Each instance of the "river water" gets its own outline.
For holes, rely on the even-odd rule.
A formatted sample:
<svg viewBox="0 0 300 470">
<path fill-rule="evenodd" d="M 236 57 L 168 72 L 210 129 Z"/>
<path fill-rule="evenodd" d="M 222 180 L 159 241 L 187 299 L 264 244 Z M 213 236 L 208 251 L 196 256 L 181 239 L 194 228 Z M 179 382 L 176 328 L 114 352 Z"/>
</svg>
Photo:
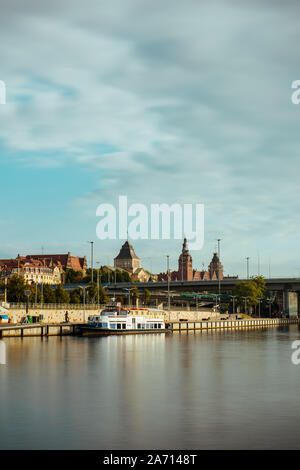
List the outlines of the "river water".
<svg viewBox="0 0 300 470">
<path fill-rule="evenodd" d="M 275 449 L 300 448 L 300 366 L 293 365 L 291 359 L 291 342 L 300 338 L 300 332 L 296 325 L 267 329 L 203 332 L 88 338 L 66 337 L 7 339 L 7 365 L 0 365 L 0 449 L 173 449 Z"/>
</svg>

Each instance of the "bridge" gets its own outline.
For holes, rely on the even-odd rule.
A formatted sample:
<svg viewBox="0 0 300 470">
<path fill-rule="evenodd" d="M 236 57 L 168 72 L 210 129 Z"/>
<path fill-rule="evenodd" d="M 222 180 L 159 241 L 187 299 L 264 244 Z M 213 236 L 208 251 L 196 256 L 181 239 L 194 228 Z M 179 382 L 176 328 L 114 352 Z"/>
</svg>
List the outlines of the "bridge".
<svg viewBox="0 0 300 470">
<path fill-rule="evenodd" d="M 169 283 L 171 291 L 182 292 L 210 292 L 214 293 L 218 292 L 218 288 L 219 284 L 218 280 L 200 280 L 198 281 L 170 281 Z M 158 282 L 140 282 L 106 283 L 101 283 L 102 286 L 111 291 L 120 291 L 131 288 L 135 286 L 140 290 L 148 289 L 151 292 L 165 291 L 168 287 L 168 281 L 160 281 Z M 268 291 L 287 291 L 300 292 L 300 278 L 272 278 L 270 279 L 265 279 L 266 285 Z M 224 279 L 220 281 L 221 287 L 221 292 L 228 292 L 233 289 L 237 282 L 242 281 L 247 281 L 247 279 Z M 85 287 L 86 284 L 81 283 L 79 284 L 65 284 L 64 288 L 69 291 L 73 290 L 79 287 Z"/>
<path fill-rule="evenodd" d="M 283 311 L 286 313 L 295 315 L 300 314 L 299 308 L 300 304 L 300 278 L 272 278 L 265 279 L 267 291 L 277 295 L 277 299 Z M 158 282 L 138 282 L 110 283 L 100 284 L 106 289 L 109 294 L 123 295 L 129 292 L 127 291 L 135 286 L 141 292 L 146 289 L 150 291 L 151 296 L 162 301 L 166 301 L 166 294 L 168 287 L 168 281 L 160 281 Z M 169 286 L 172 297 L 179 297 L 183 293 L 218 293 L 219 287 L 219 280 L 199 280 L 197 281 L 170 281 Z M 238 281 L 246 281 L 247 279 L 230 279 L 224 278 L 220 283 L 221 293 L 230 293 Z M 70 291 L 76 288 L 86 286 L 86 284 L 70 284 L 64 286 L 66 290 Z"/>
</svg>

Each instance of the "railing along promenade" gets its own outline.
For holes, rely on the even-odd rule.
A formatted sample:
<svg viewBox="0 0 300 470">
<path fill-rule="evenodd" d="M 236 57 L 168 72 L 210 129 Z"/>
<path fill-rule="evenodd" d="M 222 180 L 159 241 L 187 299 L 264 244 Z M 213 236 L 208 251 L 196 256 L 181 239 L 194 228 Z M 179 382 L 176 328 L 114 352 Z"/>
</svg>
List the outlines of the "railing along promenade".
<svg viewBox="0 0 300 470">
<path fill-rule="evenodd" d="M 73 310 L 82 310 L 86 309 L 87 310 L 99 309 L 105 308 L 105 305 L 92 303 L 81 304 L 61 303 L 29 303 L 28 306 L 29 309 L 47 309 L 56 310 L 60 309 Z M 9 309 L 27 309 L 27 304 L 25 303 L 9 303 Z"/>
</svg>

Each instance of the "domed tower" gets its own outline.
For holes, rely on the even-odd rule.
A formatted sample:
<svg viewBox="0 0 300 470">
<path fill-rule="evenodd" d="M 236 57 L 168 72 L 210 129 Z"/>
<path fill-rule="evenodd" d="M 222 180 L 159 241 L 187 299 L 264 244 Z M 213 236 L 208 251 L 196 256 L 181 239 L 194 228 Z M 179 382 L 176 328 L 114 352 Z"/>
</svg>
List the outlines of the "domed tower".
<svg viewBox="0 0 300 470">
<path fill-rule="evenodd" d="M 118 255 L 114 260 L 114 267 L 117 268 L 124 269 L 132 273 L 133 273 L 138 269 L 141 267 L 141 260 L 136 254 L 133 247 L 129 241 L 127 240 L 122 246 L 120 251 Z"/>
<path fill-rule="evenodd" d="M 222 278 L 223 280 L 223 266 L 221 262 L 217 253 L 214 253 L 213 256 L 212 260 L 209 265 L 210 280 L 211 279 L 219 279 L 219 275 L 221 280 Z"/>
<path fill-rule="evenodd" d="M 181 254 L 180 254 L 178 262 L 178 280 L 183 280 L 192 281 L 193 279 L 193 273 L 192 258 L 189 252 L 186 238 L 184 238 L 184 240 Z"/>
</svg>

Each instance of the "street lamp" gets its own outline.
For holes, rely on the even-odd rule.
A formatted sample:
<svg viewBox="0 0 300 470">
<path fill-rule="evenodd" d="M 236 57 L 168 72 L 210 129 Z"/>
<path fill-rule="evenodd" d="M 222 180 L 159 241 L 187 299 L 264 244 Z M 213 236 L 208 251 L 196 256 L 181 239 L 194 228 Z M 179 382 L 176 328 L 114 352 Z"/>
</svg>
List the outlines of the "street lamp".
<svg viewBox="0 0 300 470">
<path fill-rule="evenodd" d="M 26 318 L 28 318 L 29 302 L 29 297 L 31 293 L 31 291 L 29 290 L 25 290 L 25 294 L 27 298 L 26 307 Z"/>
<path fill-rule="evenodd" d="M 247 279 L 249 279 L 249 259 L 251 258 L 247 257 L 246 256 L 247 270 Z"/>
<path fill-rule="evenodd" d="M 130 291 L 135 289 L 133 288 L 124 288 L 125 291 L 128 291 L 129 301 L 129 305 L 128 305 L 130 308 Z"/>
<path fill-rule="evenodd" d="M 272 301 L 269 297 L 267 300 L 269 305 L 269 316 L 271 319 L 271 309 Z"/>
<path fill-rule="evenodd" d="M 220 270 L 220 243 L 221 239 L 219 238 L 217 239 L 218 245 L 218 256 L 219 260 L 218 265 L 218 293 L 220 297 L 221 294 L 221 287 Z"/>
<path fill-rule="evenodd" d="M 6 276 L 4 281 L 5 287 L 5 298 L 4 296 L 5 303 L 5 307 L 7 303 L 7 288 L 8 280 Z"/>
<path fill-rule="evenodd" d="M 94 241 L 89 241 L 87 242 L 91 244 L 91 281 L 93 284 L 93 265 L 94 249 Z"/>
<path fill-rule="evenodd" d="M 84 286 L 79 286 L 79 289 L 80 287 L 83 291 L 83 295 L 84 309 L 84 316 L 83 318 L 85 324 L 86 310 L 86 290 L 88 287 L 89 286 L 83 287 Z"/>
<path fill-rule="evenodd" d="M 241 297 L 244 299 L 245 305 L 245 314 L 247 314 L 247 301 L 248 297 L 247 296 L 245 297 Z"/>
<path fill-rule="evenodd" d="M 261 315 L 261 313 L 260 304 L 263 299 L 261 298 L 257 298 L 259 305 L 259 319 Z"/>
<path fill-rule="evenodd" d="M 97 266 L 98 266 L 97 271 L 97 297 L 98 309 L 100 306 L 99 300 L 100 296 L 100 285 L 99 281 L 100 277 L 100 262 L 96 262 Z"/>
<path fill-rule="evenodd" d="M 229 296 L 232 298 L 233 304 L 233 314 L 235 314 L 235 298 L 236 300 L 237 296 L 231 296 L 233 295 Z"/>
<path fill-rule="evenodd" d="M 169 255 L 166 255 L 167 259 L 167 275 L 168 291 L 168 310 L 170 310 L 170 280 L 169 259 Z"/>
</svg>

